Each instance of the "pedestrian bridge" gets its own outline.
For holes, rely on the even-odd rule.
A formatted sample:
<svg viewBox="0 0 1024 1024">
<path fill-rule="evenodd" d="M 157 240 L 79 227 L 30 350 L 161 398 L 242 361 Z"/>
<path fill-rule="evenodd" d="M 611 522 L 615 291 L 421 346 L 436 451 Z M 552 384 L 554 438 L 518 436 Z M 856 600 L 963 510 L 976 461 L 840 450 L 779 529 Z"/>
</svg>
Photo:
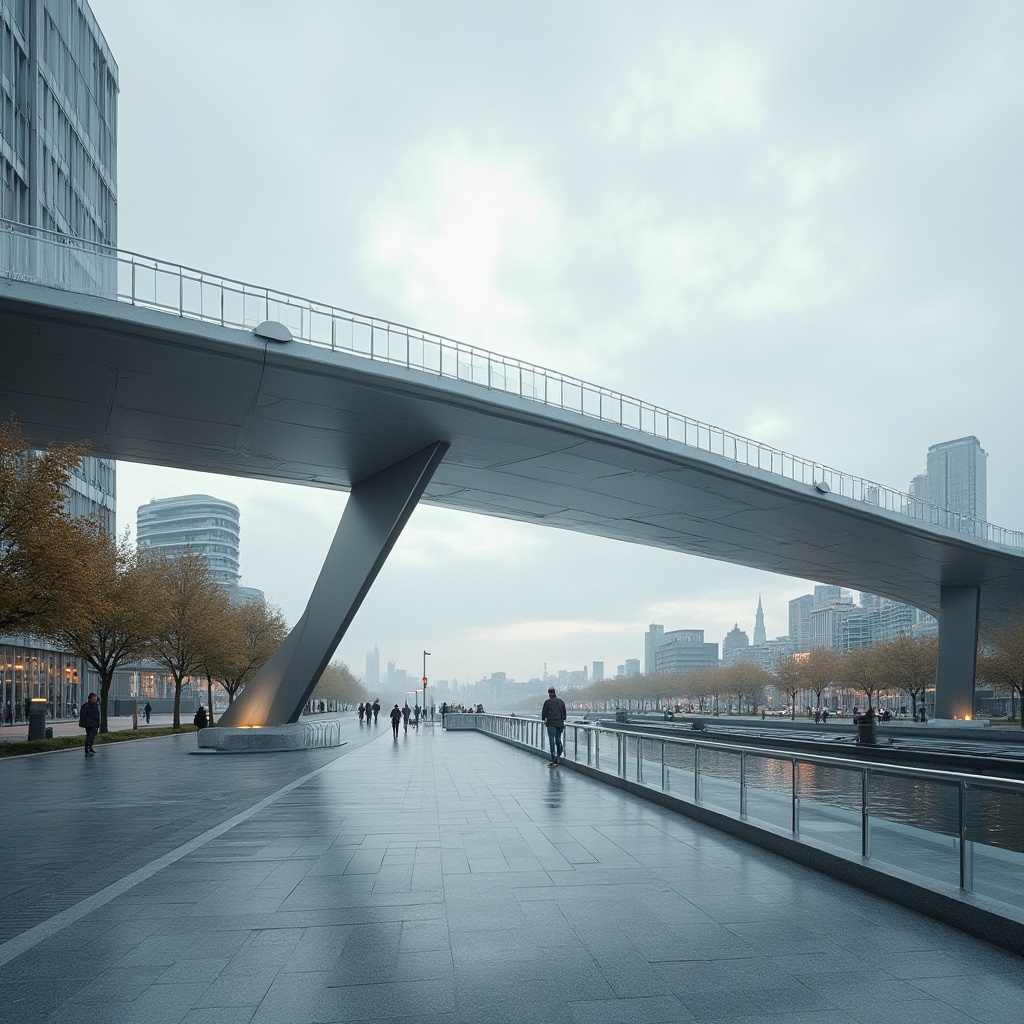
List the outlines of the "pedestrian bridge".
<svg viewBox="0 0 1024 1024">
<path fill-rule="evenodd" d="M 674 550 L 879 594 L 917 606 L 940 617 L 940 649 L 936 712 L 939 718 L 969 717 L 978 624 L 998 622 L 1020 610 L 1024 593 L 1024 536 L 915 500 L 904 493 L 799 457 L 600 386 L 430 333 L 142 256 L 0 221 L 0 305 L 5 371 L 0 387 L 2 406 L 37 444 L 86 440 L 96 456 L 348 491 L 346 511 L 305 614 L 278 653 L 230 712 L 230 724 L 265 725 L 293 721 L 418 501 Z"/>
</svg>

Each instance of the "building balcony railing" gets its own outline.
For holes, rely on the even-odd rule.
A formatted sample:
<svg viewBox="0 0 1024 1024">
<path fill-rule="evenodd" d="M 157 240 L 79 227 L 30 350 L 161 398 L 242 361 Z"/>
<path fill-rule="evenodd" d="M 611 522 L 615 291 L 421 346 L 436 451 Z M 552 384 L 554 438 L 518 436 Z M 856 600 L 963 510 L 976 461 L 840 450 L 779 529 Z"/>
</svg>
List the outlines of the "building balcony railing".
<svg viewBox="0 0 1024 1024">
<path fill-rule="evenodd" d="M 732 463 L 835 494 L 926 525 L 1006 548 L 1024 549 L 1024 531 L 1012 531 L 921 500 L 906 493 L 801 457 L 616 391 L 515 358 L 503 356 L 451 338 L 210 273 L 0 219 L 0 274 L 8 278 L 113 299 L 130 305 L 231 328 L 251 329 L 268 320 L 283 323 L 297 341 L 485 388 L 718 456 Z"/>
</svg>

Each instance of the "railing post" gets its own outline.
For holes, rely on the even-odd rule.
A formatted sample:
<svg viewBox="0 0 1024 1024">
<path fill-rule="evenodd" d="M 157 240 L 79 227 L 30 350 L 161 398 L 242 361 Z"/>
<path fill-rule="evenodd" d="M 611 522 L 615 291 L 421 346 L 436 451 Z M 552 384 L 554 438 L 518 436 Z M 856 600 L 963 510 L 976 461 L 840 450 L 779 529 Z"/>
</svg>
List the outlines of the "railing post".
<svg viewBox="0 0 1024 1024">
<path fill-rule="evenodd" d="M 799 835 L 800 827 L 800 821 L 799 768 L 799 762 L 794 759 L 792 762 L 792 831 L 794 835 Z"/>
<path fill-rule="evenodd" d="M 643 744 L 643 737 L 638 735 L 637 740 L 637 749 L 636 780 L 638 784 L 641 784 L 643 780 L 643 760 L 642 756 Z"/>
<path fill-rule="evenodd" d="M 594 736 L 594 767 L 600 769 L 600 731 L 595 729 Z"/>
<path fill-rule="evenodd" d="M 627 753 L 627 738 L 624 734 L 619 733 L 617 739 L 618 766 L 620 778 L 625 778 L 627 773 L 626 771 Z"/>
<path fill-rule="evenodd" d="M 700 746 L 695 744 L 694 751 L 694 802 L 699 804 L 701 800 L 700 771 Z"/>
<path fill-rule="evenodd" d="M 869 804 L 869 770 L 865 767 L 862 771 L 861 815 L 862 821 L 862 835 L 861 840 L 862 856 L 866 859 L 870 858 L 870 827 Z"/>
<path fill-rule="evenodd" d="M 665 754 L 666 744 L 664 738 L 661 741 L 661 788 L 663 792 L 667 790 L 667 771 Z"/>
<path fill-rule="evenodd" d="M 746 751 L 741 749 L 740 754 L 740 805 L 739 812 L 742 817 L 746 817 L 747 811 L 746 767 Z"/>
<path fill-rule="evenodd" d="M 958 788 L 958 798 L 959 820 L 958 824 L 959 844 L 959 869 L 961 890 L 969 892 L 973 891 L 973 843 L 968 839 L 967 818 L 967 809 L 968 785 L 966 781 L 960 781 Z"/>
</svg>

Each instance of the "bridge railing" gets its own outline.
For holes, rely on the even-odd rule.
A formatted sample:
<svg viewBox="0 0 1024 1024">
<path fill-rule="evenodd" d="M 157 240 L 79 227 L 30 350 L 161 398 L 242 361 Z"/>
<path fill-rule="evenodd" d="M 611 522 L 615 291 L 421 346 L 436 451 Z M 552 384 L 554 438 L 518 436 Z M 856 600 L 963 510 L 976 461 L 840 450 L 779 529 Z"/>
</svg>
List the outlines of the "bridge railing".
<svg viewBox="0 0 1024 1024">
<path fill-rule="evenodd" d="M 584 765 L 595 772 L 667 794 L 685 804 L 695 805 L 802 842 L 826 846 L 846 860 L 873 865 L 883 871 L 896 869 L 915 873 L 931 887 L 980 895 L 1013 908 L 1016 915 L 1024 911 L 1024 891 L 1017 882 L 1024 867 L 1024 781 L 858 760 L 851 758 L 722 743 L 713 740 L 625 731 L 602 725 L 567 723 L 563 733 L 564 760 Z M 450 716 L 474 720 L 470 728 L 548 754 L 547 729 L 539 719 L 489 714 Z"/>
<path fill-rule="evenodd" d="M 114 299 L 139 307 L 233 328 L 251 328 L 268 319 L 286 325 L 296 340 L 474 385 L 580 415 L 714 455 L 743 466 L 809 486 L 816 485 L 845 498 L 1001 547 L 1024 548 L 1024 531 L 1011 531 L 921 500 L 900 491 L 798 456 L 644 401 L 529 362 L 493 353 L 451 338 L 150 257 L 0 219 L 0 274 L 70 291 Z"/>
</svg>

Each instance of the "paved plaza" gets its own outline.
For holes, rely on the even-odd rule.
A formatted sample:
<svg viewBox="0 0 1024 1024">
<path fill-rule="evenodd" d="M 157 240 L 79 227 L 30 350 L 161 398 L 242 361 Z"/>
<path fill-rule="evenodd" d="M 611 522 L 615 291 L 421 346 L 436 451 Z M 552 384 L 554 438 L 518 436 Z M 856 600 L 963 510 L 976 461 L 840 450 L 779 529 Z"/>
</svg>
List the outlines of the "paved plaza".
<svg viewBox="0 0 1024 1024">
<path fill-rule="evenodd" d="M 611 787 L 479 734 L 422 727 L 393 740 L 387 724 L 362 728 L 352 714 L 343 720 L 345 748 L 260 755 L 195 754 L 195 735 L 99 746 L 89 760 L 79 750 L 0 760 L 0 809 L 3 825 L 0 932 L 0 1015 L 7 1022 L 287 1024 L 384 1020 L 436 1024 L 563 1021 L 572 1024 L 716 1020 L 739 1024 L 845 1024 L 854 1022 L 1018 1024 L 1024 1004 L 1022 959 Z"/>
</svg>

